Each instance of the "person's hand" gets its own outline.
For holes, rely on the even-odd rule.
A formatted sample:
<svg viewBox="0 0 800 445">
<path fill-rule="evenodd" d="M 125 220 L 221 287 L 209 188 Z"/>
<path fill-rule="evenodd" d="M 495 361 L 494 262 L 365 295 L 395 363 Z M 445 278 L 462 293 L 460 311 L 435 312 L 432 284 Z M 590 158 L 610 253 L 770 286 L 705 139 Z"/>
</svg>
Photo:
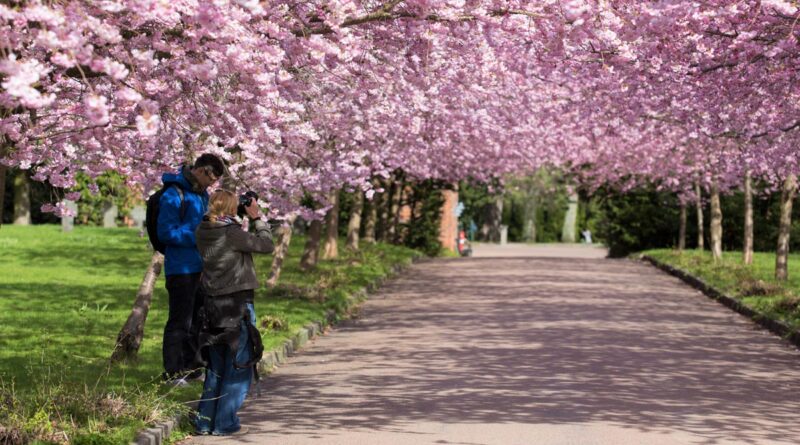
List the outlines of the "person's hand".
<svg viewBox="0 0 800 445">
<path fill-rule="evenodd" d="M 262 214 L 260 208 L 259 210 L 258 204 L 256 199 L 252 199 L 250 205 L 245 207 L 246 212 L 248 217 L 255 220 L 261 218 Z"/>
</svg>

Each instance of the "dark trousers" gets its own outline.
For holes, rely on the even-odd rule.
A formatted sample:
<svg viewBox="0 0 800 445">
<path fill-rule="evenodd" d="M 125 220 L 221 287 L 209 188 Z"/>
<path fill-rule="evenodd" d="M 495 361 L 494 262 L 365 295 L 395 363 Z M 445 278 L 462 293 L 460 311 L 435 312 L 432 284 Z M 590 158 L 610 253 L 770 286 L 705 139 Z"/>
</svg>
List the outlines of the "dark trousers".
<svg viewBox="0 0 800 445">
<path fill-rule="evenodd" d="M 199 291 L 200 273 L 195 274 L 171 275 L 166 277 L 166 286 L 169 296 L 169 316 L 164 330 L 163 347 L 163 360 L 165 372 L 170 375 L 191 370 L 198 367 L 195 361 L 195 355 L 198 331 L 197 321 L 199 317 L 197 315 L 203 303 L 202 292 Z"/>
</svg>

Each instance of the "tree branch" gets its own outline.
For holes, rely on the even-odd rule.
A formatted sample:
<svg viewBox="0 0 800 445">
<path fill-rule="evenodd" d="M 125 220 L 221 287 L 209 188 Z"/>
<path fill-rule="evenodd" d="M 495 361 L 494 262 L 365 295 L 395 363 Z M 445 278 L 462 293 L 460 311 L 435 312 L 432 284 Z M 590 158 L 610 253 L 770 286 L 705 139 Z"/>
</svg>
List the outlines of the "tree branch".
<svg viewBox="0 0 800 445">
<path fill-rule="evenodd" d="M 463 15 L 453 19 L 444 18 L 435 14 L 431 14 L 423 17 L 407 12 L 392 12 L 391 9 L 401 2 L 397 0 L 393 0 L 374 12 L 365 15 L 344 20 L 339 26 L 343 28 L 356 26 L 367 23 L 397 20 L 406 18 L 411 19 L 417 19 L 434 22 L 457 22 L 474 21 L 479 17 L 472 15 Z M 545 15 L 530 11 L 518 9 L 497 9 L 489 12 L 488 16 L 495 17 L 499 17 L 513 15 L 521 15 L 534 18 L 543 18 L 547 16 Z M 291 32 L 298 37 L 304 37 L 315 34 L 328 34 L 334 31 L 330 26 L 325 25 L 315 28 L 306 27 L 302 29 L 296 29 Z"/>
</svg>

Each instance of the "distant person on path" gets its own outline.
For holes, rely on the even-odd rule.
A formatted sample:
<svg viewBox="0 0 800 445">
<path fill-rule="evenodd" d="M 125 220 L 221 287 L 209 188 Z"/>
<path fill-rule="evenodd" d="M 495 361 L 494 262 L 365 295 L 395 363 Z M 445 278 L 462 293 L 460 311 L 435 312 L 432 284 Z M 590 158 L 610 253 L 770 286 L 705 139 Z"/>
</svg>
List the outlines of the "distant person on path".
<svg viewBox="0 0 800 445">
<path fill-rule="evenodd" d="M 581 232 L 581 234 L 584 242 L 588 244 L 592 244 L 592 235 L 590 229 L 586 229 Z"/>
<path fill-rule="evenodd" d="M 199 376 L 199 370 L 190 376 L 191 371 L 196 368 L 195 357 L 197 327 L 196 320 L 202 301 L 197 291 L 202 269 L 202 260 L 196 246 L 195 231 L 207 210 L 209 197 L 206 189 L 224 174 L 225 166 L 222 160 L 215 155 L 207 153 L 200 156 L 192 166 L 183 165 L 177 173 L 166 173 L 161 177 L 166 188 L 160 199 L 157 225 L 159 241 L 166 245 L 165 256 L 165 268 L 166 286 L 169 296 L 169 316 L 164 330 L 163 349 L 164 378 L 178 385 L 186 384 L 185 378 Z"/>
<path fill-rule="evenodd" d="M 478 227 L 473 219 L 470 219 L 469 221 L 468 234 L 468 238 L 471 242 L 475 240 L 475 235 L 478 229 Z"/>
<path fill-rule="evenodd" d="M 254 234 L 244 231 L 236 215 L 241 199 L 229 191 L 219 190 L 211 196 L 208 213 L 196 231 L 197 244 L 204 263 L 200 290 L 205 296 L 203 323 L 200 335 L 201 354 L 207 363 L 204 387 L 195 424 L 197 433 L 219 435 L 244 434 L 237 412 L 244 402 L 263 350 L 260 335 L 257 330 L 254 306 L 254 291 L 259 285 L 251 253 L 271 253 L 274 249 L 270 228 L 263 220 L 256 199 L 252 199 L 249 206 L 242 208 L 253 222 Z"/>
</svg>

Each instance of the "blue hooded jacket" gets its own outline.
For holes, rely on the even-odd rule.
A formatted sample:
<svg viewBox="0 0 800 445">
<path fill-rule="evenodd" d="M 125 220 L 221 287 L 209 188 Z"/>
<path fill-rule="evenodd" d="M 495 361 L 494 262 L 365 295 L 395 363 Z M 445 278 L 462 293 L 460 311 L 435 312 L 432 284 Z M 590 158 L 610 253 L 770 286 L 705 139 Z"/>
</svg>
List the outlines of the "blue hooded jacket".
<svg viewBox="0 0 800 445">
<path fill-rule="evenodd" d="M 165 185 L 174 184 L 182 189 L 185 211 L 183 220 L 180 216 L 181 208 L 181 198 L 174 186 L 166 189 L 160 199 L 158 221 L 158 239 L 166 245 L 165 260 L 165 276 L 173 275 L 201 273 L 203 265 L 202 260 L 196 246 L 195 231 L 207 210 L 209 196 L 205 190 L 198 192 L 187 177 L 190 173 L 188 167 L 183 167 L 179 173 L 164 173 L 161 180 Z"/>
</svg>

